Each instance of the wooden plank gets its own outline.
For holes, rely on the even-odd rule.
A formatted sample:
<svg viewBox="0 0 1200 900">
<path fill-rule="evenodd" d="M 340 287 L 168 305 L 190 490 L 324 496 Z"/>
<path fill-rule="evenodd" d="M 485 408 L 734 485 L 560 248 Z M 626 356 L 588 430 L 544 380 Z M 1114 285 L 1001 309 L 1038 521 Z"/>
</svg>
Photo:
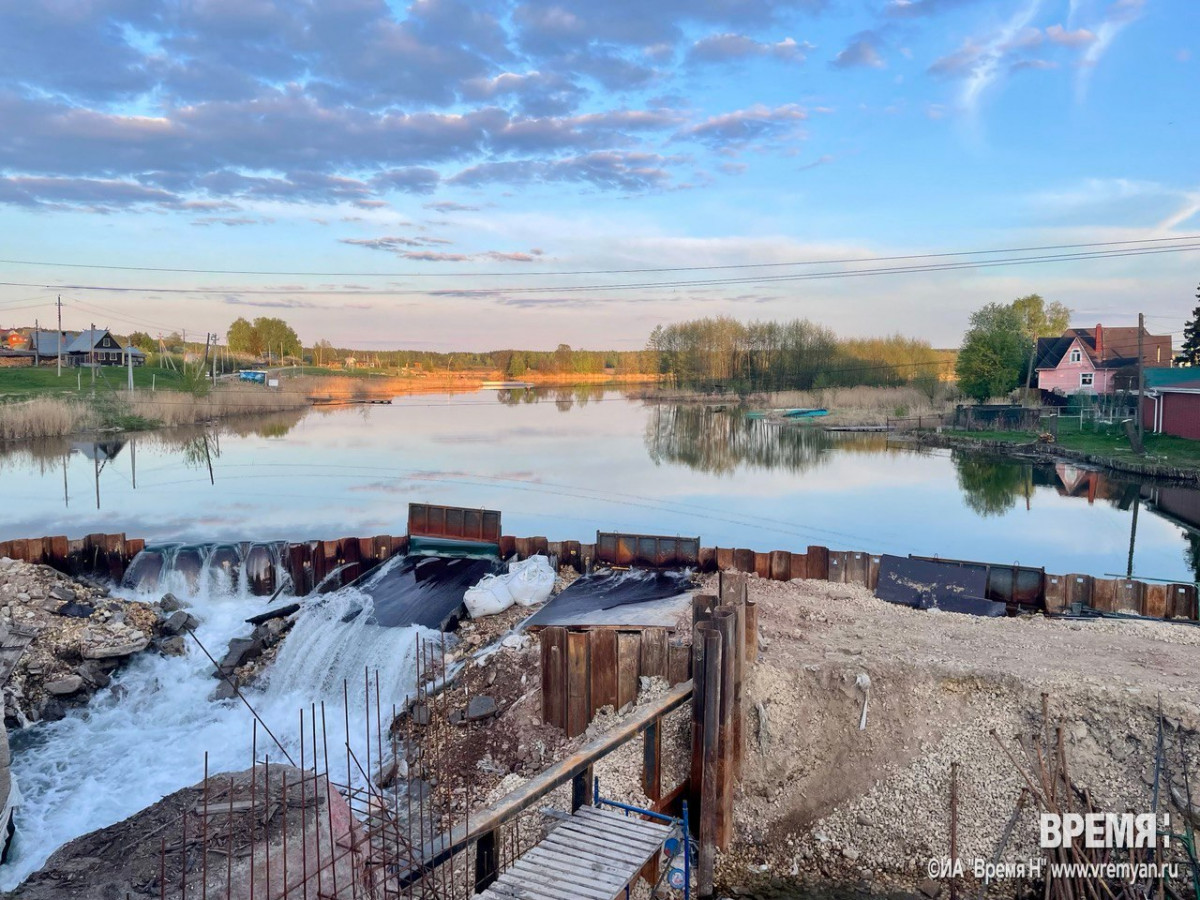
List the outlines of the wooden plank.
<svg viewBox="0 0 1200 900">
<path fill-rule="evenodd" d="M 640 849 L 631 848 L 625 845 L 616 845 L 611 842 L 593 835 L 563 832 L 564 825 L 561 825 L 540 842 L 550 848 L 560 848 L 573 853 L 579 848 L 587 849 L 612 861 L 638 867 L 644 864 L 646 857 Z"/>
<path fill-rule="evenodd" d="M 668 634 L 666 628 L 647 628 L 642 630 L 640 669 L 639 674 L 649 677 L 660 677 L 666 679 L 668 674 Z"/>
<path fill-rule="evenodd" d="M 617 710 L 624 708 L 626 704 L 636 702 L 638 690 L 638 677 L 640 665 L 641 637 L 640 632 L 617 632 L 617 667 L 618 671 L 617 690 Z"/>
<path fill-rule="evenodd" d="M 543 867 L 531 862 L 527 865 L 518 865 L 501 876 L 497 883 L 520 890 L 528 890 L 541 896 L 558 900 L 572 900 L 576 896 L 593 900 L 612 900 L 612 895 L 605 890 L 578 878 L 574 872 L 557 870 L 552 867 Z"/>
<path fill-rule="evenodd" d="M 617 632 L 612 630 L 593 630 L 589 632 L 590 648 L 590 686 L 592 715 L 603 706 L 611 706 L 614 711 L 618 708 L 618 669 Z"/>
<path fill-rule="evenodd" d="M 582 853 L 574 855 L 569 855 L 540 844 L 533 848 L 522 857 L 521 862 L 528 861 L 548 867 L 555 866 L 568 869 L 572 867 L 585 871 L 599 882 L 615 888 L 614 893 L 623 889 L 629 883 L 626 877 L 627 867 L 617 865 L 607 858 L 591 854 Z"/>
<path fill-rule="evenodd" d="M 541 651 L 542 701 L 543 723 L 565 729 L 566 725 L 566 639 L 567 631 L 561 627 L 550 627 L 543 630 L 539 636 Z"/>
<path fill-rule="evenodd" d="M 590 683 L 588 665 L 588 653 L 589 639 L 586 632 L 567 632 L 566 674 L 566 731 L 569 738 L 583 733 L 590 721 Z"/>
<path fill-rule="evenodd" d="M 632 831 L 628 831 L 604 822 L 589 821 L 585 823 L 578 821 L 576 816 L 554 829 L 556 834 L 569 835 L 573 838 L 592 840 L 604 848 L 619 848 L 634 853 L 641 854 L 640 862 L 644 862 L 647 857 L 661 848 L 662 838 L 641 835 Z"/>
<path fill-rule="evenodd" d="M 628 833 L 640 838 L 649 838 L 660 843 L 671 832 L 669 826 L 644 819 L 634 815 L 606 811 L 596 807 L 582 807 L 573 817 L 574 820 L 582 821 L 600 828 L 609 827 Z"/>
</svg>

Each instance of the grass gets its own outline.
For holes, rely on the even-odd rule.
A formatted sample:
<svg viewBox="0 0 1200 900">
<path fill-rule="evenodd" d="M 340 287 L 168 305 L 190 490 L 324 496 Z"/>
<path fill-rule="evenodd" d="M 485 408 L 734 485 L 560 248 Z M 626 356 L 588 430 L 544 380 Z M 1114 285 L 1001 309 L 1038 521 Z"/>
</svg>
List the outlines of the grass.
<svg viewBox="0 0 1200 900">
<path fill-rule="evenodd" d="M 1089 423 L 1081 428 L 1079 422 L 1060 422 L 1056 446 L 1075 451 L 1125 460 L 1140 459 L 1133 452 L 1122 426 L 1101 424 L 1094 427 Z M 1200 468 L 1200 442 L 1174 436 L 1148 433 L 1143 437 L 1147 456 L 1141 458 L 1149 462 L 1184 468 Z M 1028 431 L 964 431 L 946 429 L 943 435 L 1018 444 L 1037 442 L 1038 434 Z"/>
<path fill-rule="evenodd" d="M 90 370 L 64 368 L 61 378 L 57 375 L 55 366 L 0 368 L 0 401 L 27 398 L 37 395 L 90 394 L 92 385 Z M 183 378 L 178 371 L 155 366 L 143 366 L 134 369 L 135 389 L 150 389 L 152 385 L 161 390 L 180 389 L 183 385 Z M 123 390 L 127 383 L 127 369 L 113 366 L 97 369 L 96 390 Z"/>
</svg>

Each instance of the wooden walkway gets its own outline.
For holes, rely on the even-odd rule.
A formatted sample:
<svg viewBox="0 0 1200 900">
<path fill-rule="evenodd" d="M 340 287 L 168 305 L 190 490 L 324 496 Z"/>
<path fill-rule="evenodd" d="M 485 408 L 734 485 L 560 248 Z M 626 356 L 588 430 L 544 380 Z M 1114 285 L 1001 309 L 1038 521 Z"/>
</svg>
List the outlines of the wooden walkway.
<svg viewBox="0 0 1200 900">
<path fill-rule="evenodd" d="M 560 825 L 503 874 L 479 897 L 488 900 L 613 900 L 631 884 L 648 861 L 661 851 L 664 842 L 672 830 L 670 826 L 585 805 Z"/>
</svg>

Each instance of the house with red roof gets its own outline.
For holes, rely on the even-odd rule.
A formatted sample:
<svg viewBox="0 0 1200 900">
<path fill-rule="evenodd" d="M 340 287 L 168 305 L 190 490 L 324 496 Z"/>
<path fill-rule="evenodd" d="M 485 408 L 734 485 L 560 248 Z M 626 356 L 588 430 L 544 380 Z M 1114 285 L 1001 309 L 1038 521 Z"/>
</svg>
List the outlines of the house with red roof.
<svg viewBox="0 0 1200 900">
<path fill-rule="evenodd" d="M 1170 335 L 1153 335 L 1137 327 L 1107 327 L 1097 324 L 1095 328 L 1069 328 L 1060 337 L 1038 338 L 1035 365 L 1038 387 L 1043 391 L 1061 395 L 1079 393 L 1104 394 L 1137 389 L 1137 378 L 1139 332 L 1141 332 L 1142 358 L 1146 369 L 1167 369 L 1174 359 Z"/>
</svg>

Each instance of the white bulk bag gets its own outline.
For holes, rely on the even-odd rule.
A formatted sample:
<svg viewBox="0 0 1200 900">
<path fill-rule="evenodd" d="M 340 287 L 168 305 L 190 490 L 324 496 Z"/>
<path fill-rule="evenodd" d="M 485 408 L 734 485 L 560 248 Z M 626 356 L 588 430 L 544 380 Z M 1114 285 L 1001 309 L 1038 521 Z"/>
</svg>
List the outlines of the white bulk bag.
<svg viewBox="0 0 1200 900">
<path fill-rule="evenodd" d="M 471 618 L 497 614 L 513 606 L 514 599 L 506 582 L 507 576 L 487 575 L 478 583 L 464 593 L 464 603 Z"/>
<path fill-rule="evenodd" d="M 549 598 L 554 584 L 555 574 L 546 556 L 536 555 L 521 561 L 513 561 L 509 566 L 509 573 L 506 579 L 509 590 L 516 603 L 524 607 L 532 606 L 543 603 Z"/>
</svg>

